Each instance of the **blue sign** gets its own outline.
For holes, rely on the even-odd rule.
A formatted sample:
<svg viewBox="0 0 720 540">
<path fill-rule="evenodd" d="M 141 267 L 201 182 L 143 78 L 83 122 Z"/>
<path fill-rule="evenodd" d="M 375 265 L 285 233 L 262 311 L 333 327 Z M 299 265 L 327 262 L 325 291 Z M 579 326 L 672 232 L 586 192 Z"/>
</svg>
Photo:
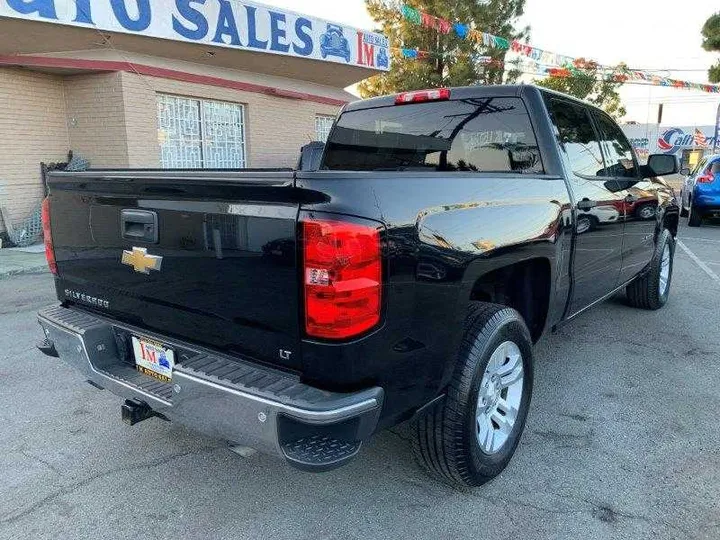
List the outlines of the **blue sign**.
<svg viewBox="0 0 720 540">
<path fill-rule="evenodd" d="M 348 41 L 345 37 L 343 27 L 333 24 L 328 24 L 326 32 L 322 34 L 320 40 L 321 54 L 323 58 L 330 56 L 334 56 L 345 59 L 346 64 L 350 62 L 351 56 L 350 46 Z"/>
<path fill-rule="evenodd" d="M 235 0 L 0 0 L 0 17 L 8 17 L 131 34 L 231 48 L 336 62 L 385 71 L 389 69 L 388 39 L 382 35 L 317 19 L 251 2 Z"/>
</svg>

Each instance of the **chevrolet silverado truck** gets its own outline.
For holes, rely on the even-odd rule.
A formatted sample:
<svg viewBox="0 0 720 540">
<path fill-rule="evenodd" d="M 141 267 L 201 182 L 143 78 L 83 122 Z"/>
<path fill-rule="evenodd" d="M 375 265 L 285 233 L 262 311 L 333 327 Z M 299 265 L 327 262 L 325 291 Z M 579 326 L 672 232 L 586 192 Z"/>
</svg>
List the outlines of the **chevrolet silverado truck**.
<svg viewBox="0 0 720 540">
<path fill-rule="evenodd" d="M 417 459 L 437 478 L 460 487 L 478 486 L 497 475 L 509 463 L 523 432 L 533 387 L 533 345 L 541 336 L 624 288 L 630 306 L 654 310 L 668 302 L 679 213 L 674 194 L 658 177 L 678 172 L 677 158 L 655 154 L 642 166 L 621 130 L 609 116 L 587 103 L 531 86 L 487 86 L 417 91 L 347 104 L 332 129 L 317 170 L 98 170 L 52 173 L 43 207 L 44 239 L 60 303 L 39 312 L 43 352 L 72 364 L 89 383 L 123 397 L 122 418 L 131 425 L 152 417 L 177 422 L 234 445 L 276 454 L 305 471 L 327 471 L 351 461 L 373 433 L 412 419 Z M 653 211 L 633 212 L 640 194 Z"/>
</svg>

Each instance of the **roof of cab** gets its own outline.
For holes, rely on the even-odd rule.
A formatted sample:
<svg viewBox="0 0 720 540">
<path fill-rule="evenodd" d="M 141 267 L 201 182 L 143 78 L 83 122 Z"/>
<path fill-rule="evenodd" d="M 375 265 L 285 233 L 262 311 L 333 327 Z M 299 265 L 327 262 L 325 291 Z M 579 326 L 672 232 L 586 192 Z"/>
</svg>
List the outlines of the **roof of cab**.
<svg viewBox="0 0 720 540">
<path fill-rule="evenodd" d="M 499 85 L 495 86 L 476 86 L 456 87 L 450 88 L 451 94 L 451 99 L 466 99 L 489 96 L 496 97 L 519 97 L 524 88 L 534 88 L 534 87 L 523 85 Z M 392 94 L 353 102 L 345 106 L 345 111 L 351 111 L 390 106 L 394 106 L 398 94 Z"/>
<path fill-rule="evenodd" d="M 522 97 L 530 93 L 538 94 L 543 93 L 552 94 L 591 107 L 598 108 L 589 103 L 565 94 L 544 88 L 529 84 L 519 84 L 517 85 L 497 85 L 454 87 L 450 88 L 451 94 L 451 99 L 455 100 L 460 99 L 468 99 L 488 97 Z M 395 106 L 397 94 L 391 94 L 389 95 L 351 102 L 344 108 L 344 112 L 361 110 L 382 107 Z"/>
</svg>

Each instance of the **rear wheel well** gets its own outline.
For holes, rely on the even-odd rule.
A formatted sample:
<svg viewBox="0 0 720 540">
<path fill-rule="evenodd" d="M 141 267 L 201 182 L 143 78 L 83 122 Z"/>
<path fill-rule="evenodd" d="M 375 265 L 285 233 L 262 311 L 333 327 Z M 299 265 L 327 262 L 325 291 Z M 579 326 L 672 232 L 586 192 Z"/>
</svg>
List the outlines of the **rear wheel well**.
<svg viewBox="0 0 720 540">
<path fill-rule="evenodd" d="M 549 260 L 545 259 L 533 259 L 494 270 L 478 278 L 473 287 L 470 300 L 488 302 L 509 306 L 519 312 L 523 317 L 530 331 L 533 341 L 536 342 L 542 335 L 546 322 L 549 304 L 551 276 Z"/>
</svg>

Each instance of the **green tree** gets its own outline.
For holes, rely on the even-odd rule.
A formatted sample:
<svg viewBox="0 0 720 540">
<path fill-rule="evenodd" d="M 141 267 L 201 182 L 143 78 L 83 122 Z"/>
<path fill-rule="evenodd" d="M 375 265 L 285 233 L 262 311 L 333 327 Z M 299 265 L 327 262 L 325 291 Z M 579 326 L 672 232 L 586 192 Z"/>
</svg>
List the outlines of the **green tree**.
<svg viewBox="0 0 720 540">
<path fill-rule="evenodd" d="M 702 29 L 703 43 L 702 45 L 705 50 L 713 52 L 720 52 L 720 11 L 710 17 L 705 23 Z M 709 71 L 709 78 L 712 83 L 720 83 L 720 60 L 716 65 L 712 66 Z"/>
<path fill-rule="evenodd" d="M 446 0 L 366 0 L 367 11 L 379 26 L 379 31 L 389 38 L 392 47 L 417 49 L 431 53 L 427 58 L 415 59 L 402 58 L 397 49 L 393 50 L 393 61 L 389 72 L 368 79 L 359 85 L 359 89 L 363 98 L 419 89 L 480 84 L 491 84 L 516 80 L 520 72 L 512 68 L 506 71 L 503 64 L 507 51 L 492 47 L 486 47 L 470 39 L 461 39 L 453 29 L 447 34 L 410 22 L 403 17 L 401 10 L 402 4 L 406 3 L 414 8 L 453 23 L 460 22 L 480 31 L 489 33 L 509 40 L 526 38 L 530 28 L 516 29 L 516 21 L 523 13 L 525 0 L 470 0 L 450 2 Z M 489 56 L 493 59 L 490 65 L 481 65 L 477 60 L 479 56 Z"/>
<path fill-rule="evenodd" d="M 567 76 L 551 76 L 536 82 L 540 86 L 567 94 L 589 102 L 601 108 L 616 119 L 620 119 L 627 113 L 623 105 L 618 90 L 625 83 L 625 78 L 621 73 L 628 68 L 622 63 L 615 72 L 620 74 L 609 78 L 598 63 L 590 60 L 578 59 L 573 67 L 563 70 Z"/>
</svg>

